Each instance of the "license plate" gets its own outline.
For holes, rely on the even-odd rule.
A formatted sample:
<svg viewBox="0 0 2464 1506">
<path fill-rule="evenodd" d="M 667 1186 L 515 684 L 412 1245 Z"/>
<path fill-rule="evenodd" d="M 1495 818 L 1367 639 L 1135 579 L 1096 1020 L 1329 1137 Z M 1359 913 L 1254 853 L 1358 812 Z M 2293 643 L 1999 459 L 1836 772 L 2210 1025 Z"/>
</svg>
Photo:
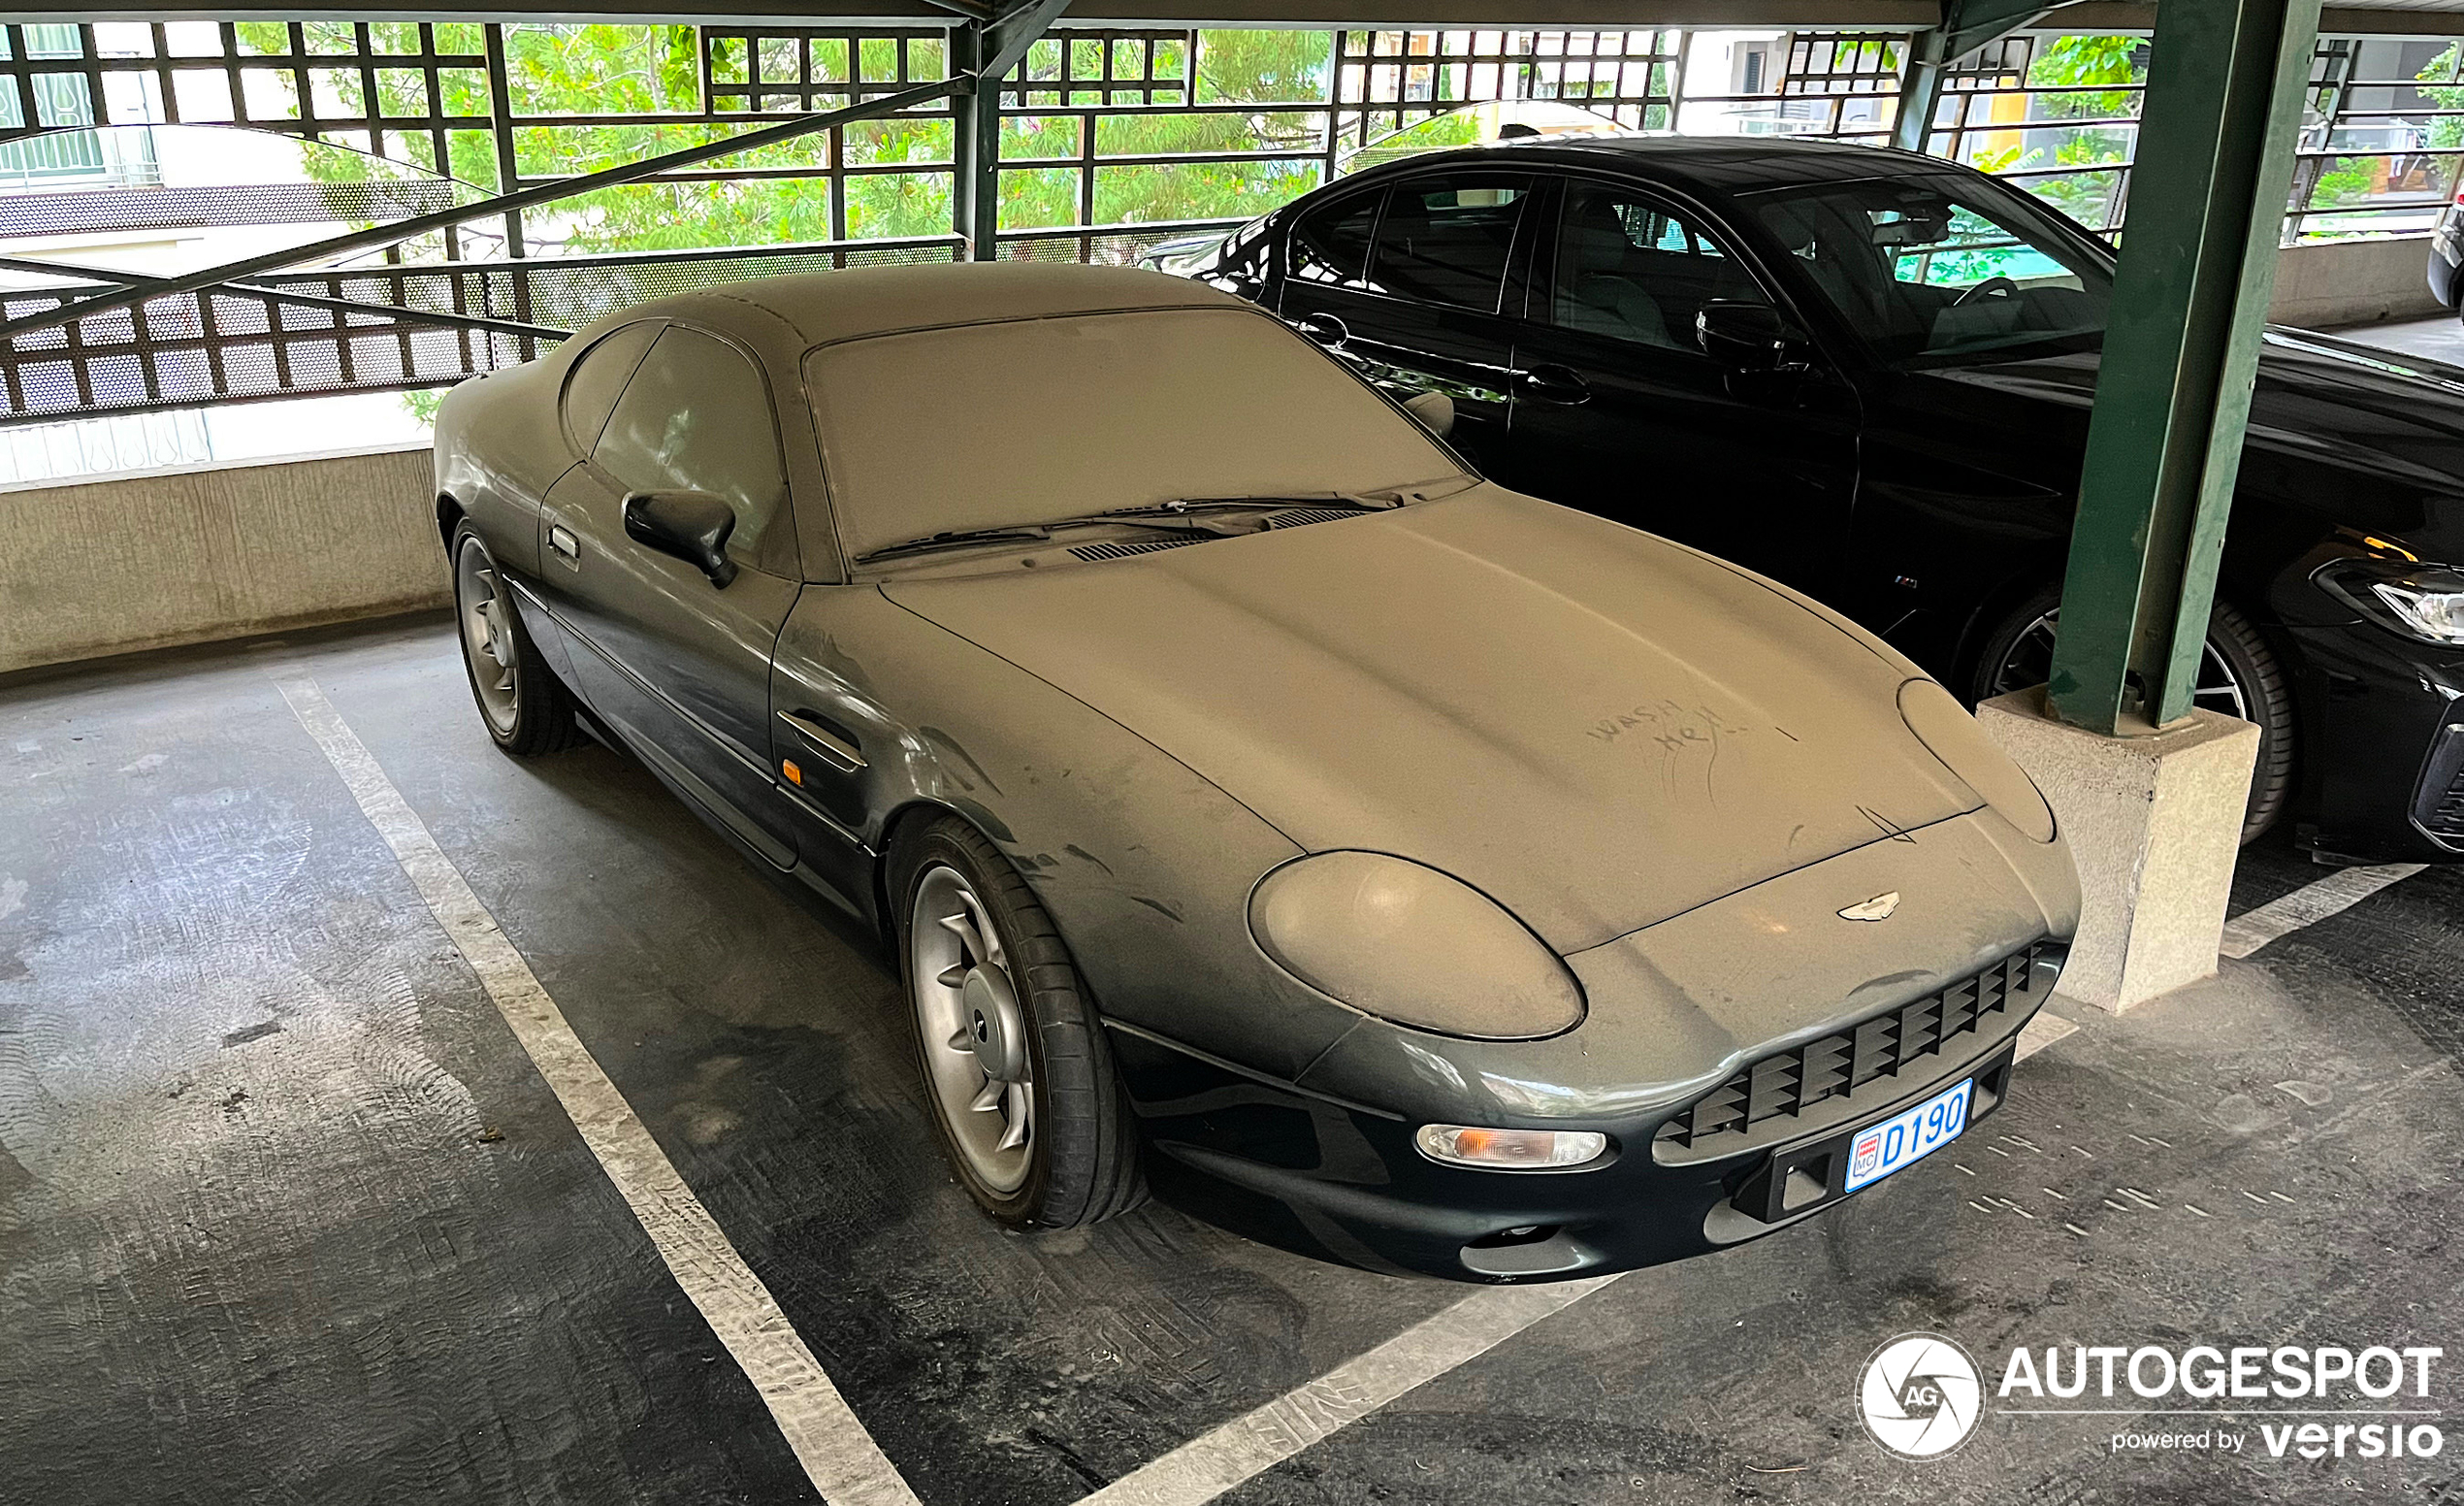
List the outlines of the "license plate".
<svg viewBox="0 0 2464 1506">
<path fill-rule="evenodd" d="M 1966 1126 L 1974 1079 L 1968 1079 L 1912 1108 L 1858 1133 L 1851 1142 L 1843 1192 L 1853 1192 L 1922 1159 L 1959 1137 Z"/>
</svg>

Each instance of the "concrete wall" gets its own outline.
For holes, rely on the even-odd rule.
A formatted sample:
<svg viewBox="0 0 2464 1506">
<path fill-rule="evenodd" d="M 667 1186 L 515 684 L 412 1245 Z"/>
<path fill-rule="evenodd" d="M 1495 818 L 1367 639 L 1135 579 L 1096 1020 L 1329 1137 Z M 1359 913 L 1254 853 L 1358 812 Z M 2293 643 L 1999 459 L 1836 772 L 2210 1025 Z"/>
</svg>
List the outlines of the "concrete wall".
<svg viewBox="0 0 2464 1506">
<path fill-rule="evenodd" d="M 0 487 L 0 671 L 447 605 L 451 590 L 434 519 L 433 466 L 427 447 L 363 450 L 233 465 L 200 465 Z"/>
<path fill-rule="evenodd" d="M 2316 330 L 2381 320 L 2426 317 L 2445 311 L 2428 291 L 2425 273 L 2430 242 L 2426 235 L 2380 240 L 2321 243 L 2288 247 L 2280 253 L 2270 312 L 2272 322 Z"/>
</svg>

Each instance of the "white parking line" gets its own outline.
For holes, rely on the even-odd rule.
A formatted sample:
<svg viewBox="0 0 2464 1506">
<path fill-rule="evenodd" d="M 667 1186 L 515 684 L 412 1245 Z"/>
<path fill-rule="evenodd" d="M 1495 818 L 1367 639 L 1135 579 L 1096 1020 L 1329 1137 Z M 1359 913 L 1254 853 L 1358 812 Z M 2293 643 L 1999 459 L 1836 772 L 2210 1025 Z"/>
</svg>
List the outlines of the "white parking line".
<svg viewBox="0 0 2464 1506">
<path fill-rule="evenodd" d="M 2426 865 L 2401 864 L 2346 868 L 2230 920 L 2224 930 L 2221 952 L 2226 958 L 2243 959 L 2286 934 L 2346 910 L 2362 900 L 2401 880 L 2422 871 Z"/>
<path fill-rule="evenodd" d="M 1487 1289 L 1459 1301 L 1376 1348 L 1082 1497 L 1076 1506 L 1201 1506 L 1582 1298 L 1631 1273 L 1560 1284 Z M 2041 1011 L 2023 1032 L 2015 1056 L 2024 1060 L 2078 1031 L 2077 1023 Z"/>
<path fill-rule="evenodd" d="M 1608 1276 L 1546 1286 L 1491 1288 L 1475 1293 L 1327 1373 L 1110 1483 L 1080 1501 L 1080 1506 L 1201 1506 L 1420 1386 L 1465 1363 L 1622 1276 Z"/>
<path fill-rule="evenodd" d="M 276 685 L 480 982 L 690 1299 L 758 1391 L 815 1488 L 831 1506 L 920 1506 L 916 1496 L 854 1414 L 765 1287 L 731 1245 L 578 1037 L 528 966 L 366 748 L 309 676 L 290 670 L 276 673 Z"/>
</svg>

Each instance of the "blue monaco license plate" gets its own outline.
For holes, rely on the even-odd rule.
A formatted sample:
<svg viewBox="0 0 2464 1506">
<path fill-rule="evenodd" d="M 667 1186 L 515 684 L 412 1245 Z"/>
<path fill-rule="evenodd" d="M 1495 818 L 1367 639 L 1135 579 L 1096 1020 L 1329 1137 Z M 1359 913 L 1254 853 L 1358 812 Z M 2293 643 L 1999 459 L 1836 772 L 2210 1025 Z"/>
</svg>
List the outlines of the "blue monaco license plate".
<svg viewBox="0 0 2464 1506">
<path fill-rule="evenodd" d="M 1843 1193 L 1853 1192 L 1922 1159 L 1959 1137 L 1965 1128 L 1975 1080 L 1969 1078 L 1926 1101 L 1858 1133 L 1850 1143 Z"/>
</svg>

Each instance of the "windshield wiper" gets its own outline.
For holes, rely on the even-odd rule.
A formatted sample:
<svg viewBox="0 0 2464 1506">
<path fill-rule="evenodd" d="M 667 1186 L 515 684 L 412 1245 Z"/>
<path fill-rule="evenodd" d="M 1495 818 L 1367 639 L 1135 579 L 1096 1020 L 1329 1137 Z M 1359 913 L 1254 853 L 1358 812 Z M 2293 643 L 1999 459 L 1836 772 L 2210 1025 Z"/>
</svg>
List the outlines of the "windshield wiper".
<svg viewBox="0 0 2464 1506">
<path fill-rule="evenodd" d="M 1047 540 L 1058 530 L 1114 525 L 1212 538 L 1228 538 L 1263 530 L 1263 522 L 1248 526 L 1208 520 L 1195 514 L 1230 510 L 1252 510 L 1297 506 L 1345 508 L 1362 511 L 1384 510 L 1404 506 L 1403 493 L 1327 493 L 1179 499 L 1160 504 L 1127 507 L 1031 524 L 942 532 L 887 545 L 856 558 L 857 565 L 950 547 L 988 542 Z"/>
<path fill-rule="evenodd" d="M 1385 510 L 1404 506 L 1405 498 L 1401 492 L 1352 493 L 1328 492 L 1176 499 L 1162 504 L 1113 510 L 1093 516 L 1108 518 L 1185 514 L 1201 510 L 1218 510 L 1290 506 L 1338 507 L 1360 510 Z"/>
<path fill-rule="evenodd" d="M 885 559 L 942 548 L 984 542 L 1018 540 L 1043 540 L 1051 538 L 1051 525 L 1023 525 L 941 532 L 886 545 L 857 557 L 854 563 L 861 565 Z"/>
</svg>

